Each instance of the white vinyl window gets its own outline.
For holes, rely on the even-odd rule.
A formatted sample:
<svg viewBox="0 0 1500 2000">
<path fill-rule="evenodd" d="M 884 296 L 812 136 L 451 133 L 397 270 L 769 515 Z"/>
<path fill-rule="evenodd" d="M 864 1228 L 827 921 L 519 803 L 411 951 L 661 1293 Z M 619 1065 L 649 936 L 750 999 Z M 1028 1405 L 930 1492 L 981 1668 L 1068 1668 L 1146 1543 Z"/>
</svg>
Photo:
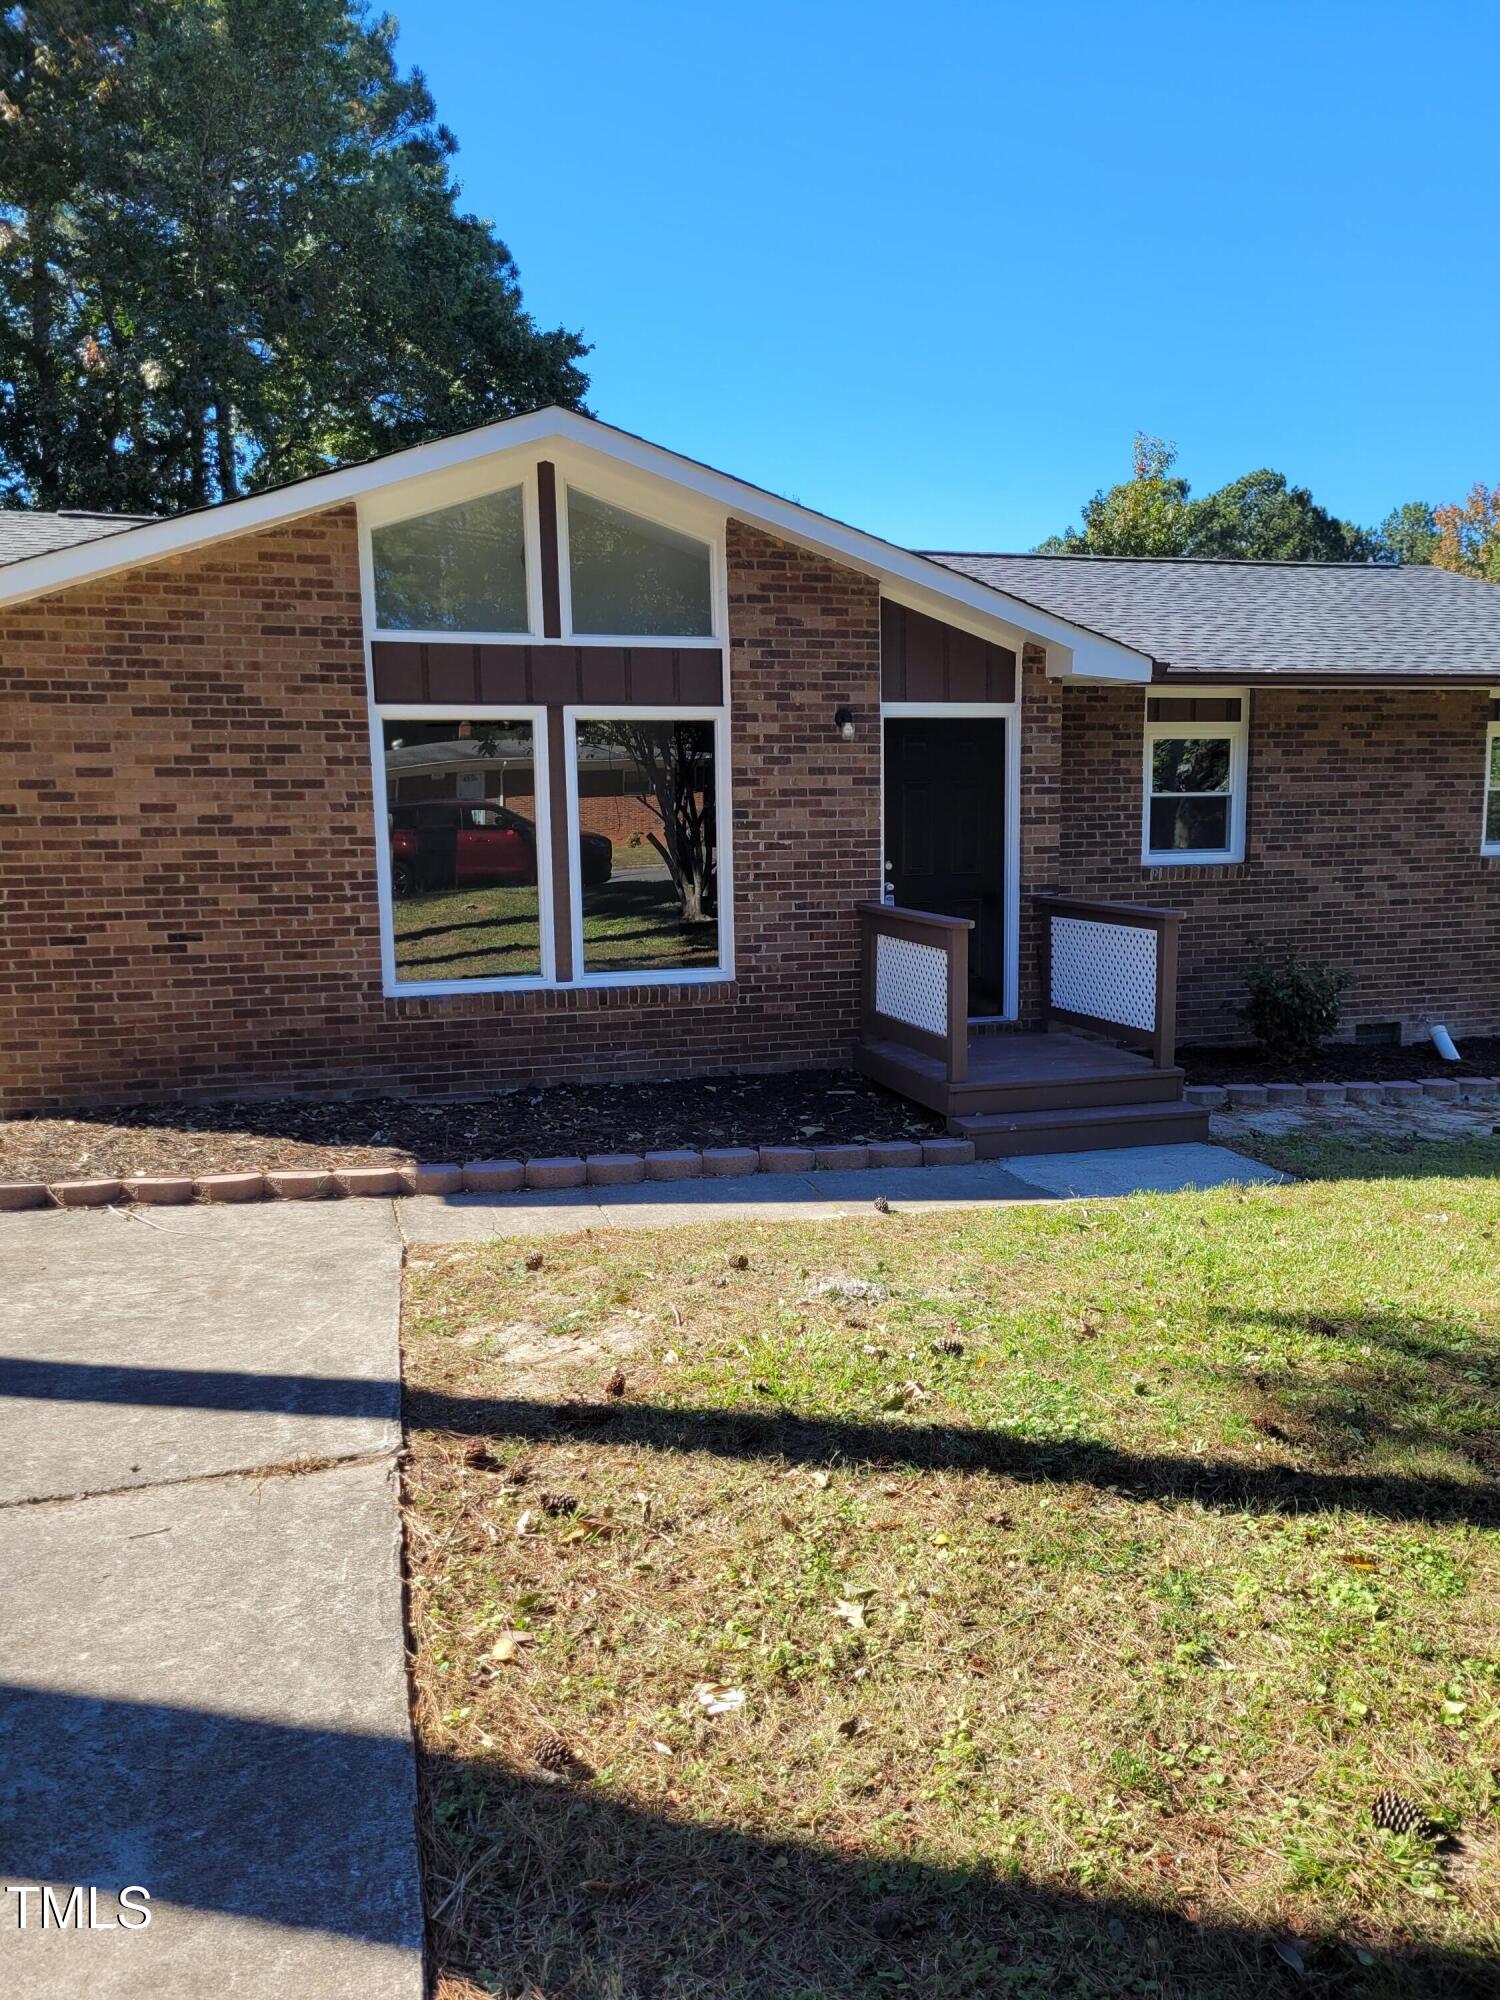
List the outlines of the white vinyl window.
<svg viewBox="0 0 1500 2000">
<path fill-rule="evenodd" d="M 581 638 L 625 638 L 637 636 L 708 641 L 714 633 L 713 551 L 709 542 L 571 487 L 567 488 L 565 522 L 560 524 L 565 546 L 571 633 Z"/>
<path fill-rule="evenodd" d="M 526 634 L 529 628 L 524 488 L 517 485 L 416 516 L 372 527 L 369 539 L 376 629 L 387 632 Z"/>
<path fill-rule="evenodd" d="M 1186 696 L 1154 694 L 1147 695 L 1144 754 L 1143 861 L 1150 866 L 1236 863 L 1244 859 L 1247 766 L 1248 698 L 1242 691 L 1217 690 Z"/>
<path fill-rule="evenodd" d="M 399 995 L 459 993 L 482 987 L 539 986 L 553 982 L 555 963 L 551 925 L 551 853 L 544 711 L 452 710 L 425 706 L 378 710 L 376 725 L 383 966 L 386 992 Z"/>
<path fill-rule="evenodd" d="M 1487 854 L 1500 855 L 1500 719 L 1491 722 L 1487 730 L 1482 851 Z"/>
<path fill-rule="evenodd" d="M 634 984 L 643 978 L 669 982 L 728 976 L 731 960 L 731 896 L 722 804 L 724 729 L 723 710 L 615 712 L 581 709 L 568 711 L 567 796 L 574 895 L 573 952 L 576 978 L 592 984 Z"/>
</svg>

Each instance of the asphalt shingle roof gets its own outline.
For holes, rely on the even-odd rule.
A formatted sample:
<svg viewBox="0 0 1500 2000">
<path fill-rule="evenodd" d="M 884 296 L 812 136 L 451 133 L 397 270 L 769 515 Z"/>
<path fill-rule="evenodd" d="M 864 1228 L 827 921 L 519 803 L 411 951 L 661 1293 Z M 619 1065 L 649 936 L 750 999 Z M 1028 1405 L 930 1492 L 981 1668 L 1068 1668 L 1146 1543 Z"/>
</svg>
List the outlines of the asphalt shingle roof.
<svg viewBox="0 0 1500 2000">
<path fill-rule="evenodd" d="M 52 513 L 26 510 L 0 510 L 0 567 L 139 527 L 149 517 L 75 512 Z"/>
<path fill-rule="evenodd" d="M 1175 676 L 1238 678 L 1325 676 L 1486 679 L 1500 687 L 1500 586 L 1429 567 L 925 552 L 934 561 L 1144 652 Z"/>
</svg>

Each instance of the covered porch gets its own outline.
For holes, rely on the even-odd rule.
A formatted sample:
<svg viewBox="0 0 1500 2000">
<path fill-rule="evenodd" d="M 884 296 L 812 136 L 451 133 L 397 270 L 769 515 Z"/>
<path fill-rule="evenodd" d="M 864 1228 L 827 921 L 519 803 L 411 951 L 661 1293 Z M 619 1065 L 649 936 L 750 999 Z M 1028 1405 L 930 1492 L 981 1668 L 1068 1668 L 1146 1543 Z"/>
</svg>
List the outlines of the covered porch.
<svg viewBox="0 0 1500 2000">
<path fill-rule="evenodd" d="M 969 1018 L 971 920 L 871 901 L 858 906 L 862 929 L 861 1024 L 854 1062 L 862 1073 L 945 1117 L 951 1132 L 973 1139 L 978 1157 L 1205 1140 L 1208 1114 L 1183 1101 L 1183 1072 L 1174 1061 L 1178 912 L 1155 907 L 1048 895 L 1035 898 L 1040 917 L 1042 1032 L 1024 1032 Z"/>
</svg>

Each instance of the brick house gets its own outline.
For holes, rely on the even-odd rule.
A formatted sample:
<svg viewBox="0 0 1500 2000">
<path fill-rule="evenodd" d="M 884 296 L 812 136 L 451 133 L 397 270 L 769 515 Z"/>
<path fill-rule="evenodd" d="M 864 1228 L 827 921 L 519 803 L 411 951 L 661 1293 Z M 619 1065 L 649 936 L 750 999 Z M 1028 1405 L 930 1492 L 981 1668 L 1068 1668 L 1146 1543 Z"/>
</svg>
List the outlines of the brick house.
<svg viewBox="0 0 1500 2000">
<path fill-rule="evenodd" d="M 1291 945 L 1348 971 L 1347 1032 L 1414 1036 L 1439 1019 L 1457 1035 L 1500 1030 L 1500 591 L 1437 570 L 914 554 L 579 415 L 550 409 L 183 517 L 147 522 L 74 515 L 0 517 L 0 1109 L 10 1112 L 256 1091 L 476 1093 L 528 1082 L 858 1063 L 999 1151 L 1193 1134 L 1172 1036 L 1235 1040 L 1246 967 L 1258 949 Z"/>
</svg>

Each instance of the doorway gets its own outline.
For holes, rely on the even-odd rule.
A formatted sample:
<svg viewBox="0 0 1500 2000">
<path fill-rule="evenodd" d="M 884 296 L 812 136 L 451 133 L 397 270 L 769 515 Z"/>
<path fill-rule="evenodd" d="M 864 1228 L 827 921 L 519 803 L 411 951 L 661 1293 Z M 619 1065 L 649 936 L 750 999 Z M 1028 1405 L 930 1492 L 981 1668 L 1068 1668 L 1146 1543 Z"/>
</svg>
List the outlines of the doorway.
<svg viewBox="0 0 1500 2000">
<path fill-rule="evenodd" d="M 890 715 L 884 721 L 885 892 L 899 905 L 969 919 L 974 927 L 969 940 L 969 1013 L 981 1017 L 1004 1013 L 1005 971 L 1005 831 L 1006 719 L 997 716 L 957 717 Z"/>
</svg>

